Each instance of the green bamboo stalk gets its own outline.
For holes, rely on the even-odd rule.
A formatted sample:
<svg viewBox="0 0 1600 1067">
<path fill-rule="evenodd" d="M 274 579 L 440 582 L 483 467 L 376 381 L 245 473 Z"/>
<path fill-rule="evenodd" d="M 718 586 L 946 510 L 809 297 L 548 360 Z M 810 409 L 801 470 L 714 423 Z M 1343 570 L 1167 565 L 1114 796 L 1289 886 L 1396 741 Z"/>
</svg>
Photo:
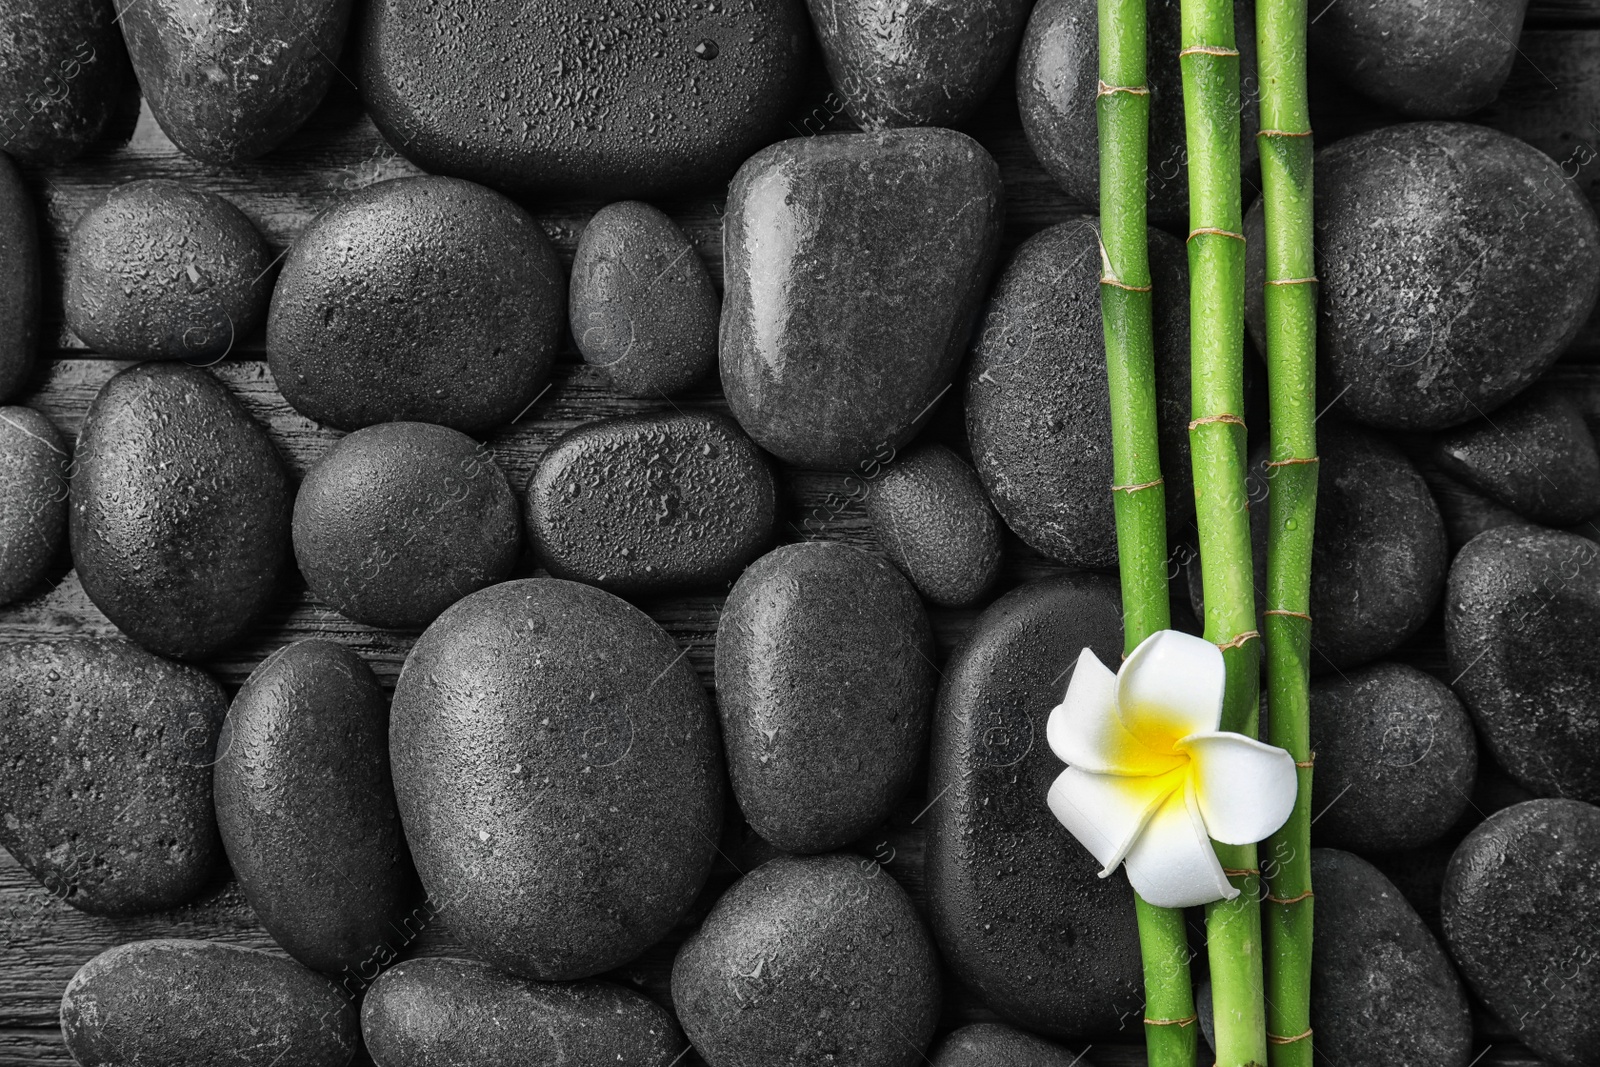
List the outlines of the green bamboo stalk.
<svg viewBox="0 0 1600 1067">
<path fill-rule="evenodd" d="M 1310 575 L 1317 488 L 1316 404 L 1315 395 L 1316 292 L 1313 245 L 1313 155 L 1306 72 L 1307 0 L 1258 0 L 1257 33 L 1261 86 L 1260 131 L 1265 218 L 1267 355 L 1271 417 L 1267 605 L 1263 623 L 1272 743 L 1289 751 L 1297 763 L 1298 794 L 1290 819 L 1268 842 L 1265 937 L 1269 1052 L 1271 1067 L 1311 1067 L 1313 1059 L 1309 1005 L 1313 904 L 1309 850 L 1312 759 L 1309 749 Z"/>
<path fill-rule="evenodd" d="M 1236 46 L 1232 0 L 1181 0 L 1181 57 L 1189 165 L 1192 419 L 1190 433 L 1200 547 L 1206 637 L 1222 648 L 1227 669 L 1222 728 L 1254 736 L 1257 729 L 1260 643 L 1256 625 L 1246 482 L 1246 434 L 1243 416 L 1243 333 L 1244 247 L 1240 177 L 1239 55 Z M 1217 1067 L 1259 1067 L 1267 1062 L 1257 847 L 1216 845 L 1217 855 L 1240 896 L 1207 906 L 1208 953 L 1210 961 Z"/>
<path fill-rule="evenodd" d="M 1101 293 L 1113 441 L 1113 499 L 1117 530 L 1126 651 L 1130 651 L 1151 634 L 1170 627 L 1165 502 L 1159 458 L 1146 204 L 1148 157 L 1149 94 L 1146 82 L 1146 0 L 1100 0 L 1098 16 L 1100 89 L 1096 100 L 1099 133 L 1102 268 Z M 1185 924 L 1181 910 L 1154 907 L 1135 895 L 1145 989 L 1144 1023 L 1149 1067 L 1194 1067 L 1197 1033 Z"/>
</svg>

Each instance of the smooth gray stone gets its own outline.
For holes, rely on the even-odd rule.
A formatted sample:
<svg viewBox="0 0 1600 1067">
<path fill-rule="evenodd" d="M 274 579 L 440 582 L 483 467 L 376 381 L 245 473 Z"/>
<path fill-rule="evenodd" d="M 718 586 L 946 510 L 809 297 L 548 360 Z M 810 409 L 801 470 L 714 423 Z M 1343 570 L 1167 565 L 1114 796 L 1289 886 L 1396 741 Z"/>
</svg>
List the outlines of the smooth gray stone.
<svg viewBox="0 0 1600 1067">
<path fill-rule="evenodd" d="M 994 1023 L 977 1023 L 964 1026 L 946 1035 L 936 1046 L 929 1058 L 932 1067 L 1090 1067 L 1090 1062 L 1081 1055 L 1004 1024 Z"/>
<path fill-rule="evenodd" d="M 1550 526 L 1567 526 L 1600 512 L 1600 452 L 1575 400 L 1551 387 L 1530 389 L 1488 417 L 1444 432 L 1435 438 L 1432 451 L 1435 461 L 1445 471 L 1520 514 Z"/>
<path fill-rule="evenodd" d="M 0 151 L 33 166 L 58 166 L 84 153 L 104 132 L 133 83 L 128 58 L 111 0 L 3 0 L 0 4 L 0 25 L 7 29 L 0 41 Z"/>
<path fill-rule="evenodd" d="M 69 447 L 49 419 L 29 407 L 0 407 L 0 606 L 21 599 L 38 586 L 58 560 L 66 539 L 68 487 L 71 458 Z"/>
<path fill-rule="evenodd" d="M 974 470 L 943 445 L 927 443 L 896 459 L 871 486 L 865 505 L 881 548 L 927 600 L 943 606 L 966 607 L 983 598 L 998 577 L 1002 562 L 1001 524 Z"/>
</svg>

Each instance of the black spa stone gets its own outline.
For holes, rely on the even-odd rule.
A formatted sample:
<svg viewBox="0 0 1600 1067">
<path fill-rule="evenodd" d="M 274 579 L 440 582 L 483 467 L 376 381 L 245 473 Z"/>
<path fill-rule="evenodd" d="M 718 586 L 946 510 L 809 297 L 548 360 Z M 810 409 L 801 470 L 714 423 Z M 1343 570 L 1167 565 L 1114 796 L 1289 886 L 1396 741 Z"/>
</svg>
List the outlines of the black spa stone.
<svg viewBox="0 0 1600 1067">
<path fill-rule="evenodd" d="M 1552 366 L 1589 316 L 1600 287 L 1600 227 L 1593 210 L 1557 161 L 1515 137 L 1466 123 L 1422 122 L 1388 126 L 1339 140 L 1316 155 L 1316 274 L 1320 280 L 1318 324 L 1319 394 L 1337 415 L 1392 429 L 1434 431 L 1492 414 Z M 1246 217 L 1247 258 L 1246 315 L 1258 349 L 1265 349 L 1261 295 L 1264 278 L 1263 211 L 1259 200 Z"/>
<path fill-rule="evenodd" d="M 966 0 L 960 3 L 921 2 L 913 6 L 884 4 L 875 0 L 807 0 L 831 81 L 848 115 L 863 129 L 921 126 L 957 127 L 973 115 L 1008 69 L 1027 21 L 1030 0 Z"/>
<path fill-rule="evenodd" d="M 625 964 L 665 936 L 694 903 L 712 866 L 723 813 L 723 772 L 714 715 L 699 681 L 675 642 L 643 612 L 601 589 L 557 579 L 528 579 L 492 585 L 454 604 L 417 640 L 395 685 L 388 749 L 402 825 L 429 900 L 441 902 L 451 933 L 480 959 L 523 977 L 555 982 L 588 977 Z"/>
<path fill-rule="evenodd" d="M 1070 670 L 1086 646 L 1109 666 L 1120 662 L 1121 610 L 1117 581 L 1104 575 L 1075 574 L 1022 585 L 993 604 L 980 616 L 963 645 L 944 666 L 929 761 L 925 878 L 930 922 L 946 964 L 979 1001 L 1010 1023 L 1049 1035 L 1078 1038 L 1114 1034 L 1143 1001 L 1139 950 L 1132 892 L 1125 878 L 1098 878 L 1098 864 L 1055 819 L 1044 804 L 1050 785 L 1064 767 L 1045 741 L 1048 712 L 1063 698 Z"/>
<path fill-rule="evenodd" d="M 89 598 L 121 631 L 155 653 L 186 659 L 202 659 L 242 636 L 274 600 L 288 553 L 292 486 L 274 444 L 233 393 L 208 371 L 180 362 L 150 362 L 128 368 L 107 381 L 91 404 L 77 443 L 70 493 L 69 537 L 77 573 Z"/>
<path fill-rule="evenodd" d="M 584 424 L 560 437 L 543 455 L 527 487 L 526 528 L 540 562 L 554 576 L 597 585 L 623 596 L 658 594 L 687 589 L 725 589 L 772 541 L 777 524 L 777 486 L 767 459 L 730 418 L 706 411 L 679 412 L 602 419 Z"/>
<path fill-rule="evenodd" d="M 1316 897 L 1311 982 L 1311 1022 L 1318 1061 L 1334 1067 L 1365 1067 L 1380 1063 L 1404 1067 L 1467 1067 L 1473 1052 L 1472 1020 L 1464 990 L 1445 952 L 1398 890 L 1373 865 L 1353 854 L 1333 849 L 1312 849 L 1311 860 Z"/>
<path fill-rule="evenodd" d="M 720 301 L 708 270 L 687 236 L 666 214 L 649 204 L 626 200 L 603 207 L 585 226 L 575 254 L 569 290 L 569 321 L 574 340 L 586 363 L 600 368 L 614 389 L 628 396 L 658 398 L 681 391 L 703 377 L 716 361 Z"/>
<path fill-rule="evenodd" d="M 716 652 L 717 701 L 734 793 L 747 820 L 758 834 L 783 851 L 811 854 L 841 847 L 885 820 L 904 797 L 922 760 L 936 679 L 932 635 L 926 612 L 909 582 L 891 564 L 840 542 L 806 542 L 777 548 L 752 564 L 737 581 L 719 619 Z"/>
<path fill-rule="evenodd" d="M 1577 535 L 1534 527 L 1503 527 L 1481 534 L 1461 550 L 1451 567 L 1445 614 L 1445 641 L 1455 685 L 1492 756 L 1516 781 L 1539 796 L 1600 801 L 1600 656 L 1595 655 L 1594 634 L 1600 625 L 1600 544 Z"/>
<path fill-rule="evenodd" d="M 361 1006 L 361 1028 L 366 1048 L 383 1067 L 474 1067 L 488 1063 L 574 1064 L 581 1065 L 624 1064 L 630 1067 L 672 1067 L 684 1054 L 684 1040 L 671 1014 L 644 995 L 610 982 L 542 983 L 513 977 L 477 960 L 433 956 L 405 961 L 384 972 L 366 993 Z"/>
<path fill-rule="evenodd" d="M 63 438 L 48 418 L 30 407 L 0 407 L 0 546 L 0 605 L 11 603 L 36 590 L 57 560 L 66 538 L 68 482 L 71 454 Z"/>
<path fill-rule="evenodd" d="M 758 152 L 741 167 L 729 191 L 725 220 L 725 297 L 720 337 L 721 380 L 733 414 L 759 445 L 793 465 L 846 471 L 906 444 L 942 397 L 963 357 L 999 246 L 1003 196 L 997 164 L 975 140 L 949 129 L 921 128 L 791 139 Z"/>
<path fill-rule="evenodd" d="M 367 9 L 360 42 L 364 102 L 387 140 L 422 168 L 528 194 L 566 194 L 615 199 L 697 191 L 727 180 L 740 162 L 779 135 L 807 80 L 810 33 L 802 0 L 762 0 L 758 2 L 531 0 L 508 10 L 497 0 L 378 0 Z"/>
<path fill-rule="evenodd" d="M 127 942 L 105 951 L 81 966 L 67 987 L 59 1015 L 66 1048 L 80 1067 L 115 1067 L 123 1064 L 158 1063 L 172 1067 L 210 1067 L 221 1062 L 243 1067 L 270 1067 L 294 1064 L 304 1067 L 345 1067 L 360 1044 L 356 1004 L 328 980 L 283 957 L 265 951 L 218 942 L 182 939 Z"/>
<path fill-rule="evenodd" d="M 974 467 L 1001 517 L 1033 549 L 1075 567 L 1114 568 L 1117 558 L 1112 489 L 1111 428 L 1100 304 L 1098 222 L 1082 215 L 1036 234 L 1015 251 L 991 294 L 978 333 L 966 383 L 966 420 Z M 1192 482 L 1186 428 L 1190 413 L 1188 272 L 1181 242 L 1153 229 L 1150 233 L 1158 413 L 1169 527 L 1176 532 L 1186 528 L 1192 515 Z"/>
<path fill-rule="evenodd" d="M 1313 782 L 1314 838 L 1317 843 L 1366 853 L 1415 849 L 1444 837 L 1470 805 L 1478 761 L 1473 726 L 1459 700 L 1446 684 L 1415 668 L 1397 663 L 1378 663 L 1336 674 L 1325 674 L 1312 683 L 1311 748 L 1317 754 Z"/>
<path fill-rule="evenodd" d="M 0 843 L 52 895 L 89 914 L 122 917 L 173 907 L 193 899 L 212 881 L 223 858 L 212 802 L 212 763 L 228 700 L 219 685 L 200 670 L 161 659 L 125 642 L 75 639 L 60 642 L 7 644 L 0 651 Z"/>
<path fill-rule="evenodd" d="M 1081 1055 L 1013 1027 L 998 1023 L 974 1023 L 954 1030 L 939 1041 L 928 1057 L 932 1067 L 1070 1067 L 1085 1062 Z"/>
<path fill-rule="evenodd" d="M 0 151 L 0 402 L 4 402 L 22 390 L 30 375 L 39 338 L 40 284 L 40 264 L 37 220 L 33 203 L 13 161 Z"/>
<path fill-rule="evenodd" d="M 1516 512 L 1545 525 L 1566 526 L 1600 512 L 1600 454 L 1575 400 L 1551 386 L 1527 391 L 1490 416 L 1441 433 L 1433 440 L 1433 459 L 1446 472 Z"/>
<path fill-rule="evenodd" d="M 520 417 L 544 387 L 562 337 L 566 305 L 565 277 L 541 224 L 511 200 L 482 186 L 452 178 L 426 176 L 377 182 L 344 197 L 320 213 L 295 239 L 274 289 L 266 336 L 267 355 L 278 387 L 292 406 L 312 419 L 348 430 L 384 421 L 410 420 L 436 423 L 477 435 Z"/>
<path fill-rule="evenodd" d="M 218 823 L 233 873 L 257 917 L 282 947 L 304 965 L 343 980 L 381 964 L 418 897 L 416 877 L 401 829 L 387 757 L 388 701 L 367 664 L 354 653 L 330 641 L 311 638 L 281 648 L 256 668 L 234 698 L 219 739 L 212 783 Z"/>
<path fill-rule="evenodd" d="M 84 153 L 107 129 L 132 82 L 127 54 L 111 0 L 3 0 L 0 4 L 0 25 L 7 29 L 0 41 L 0 150 L 19 161 L 36 166 L 58 166 Z"/>
<path fill-rule="evenodd" d="M 1600 955 L 1600 809 L 1573 799 L 1540 799 L 1518 804 L 1494 814 L 1465 838 L 1450 861 L 1441 897 L 1446 942 L 1468 984 L 1495 1016 L 1540 1058 L 1559 1067 L 1591 1067 L 1600 1062 L 1600 1025 L 1593 1008 L 1600 999 L 1600 973 L 1593 964 Z"/>
<path fill-rule="evenodd" d="M 709 1067 L 742 1067 L 753 1064 L 849 1064 L 855 1067 L 913 1067 L 922 1063 L 942 1005 L 938 956 L 907 893 L 883 867 L 847 854 L 776 858 L 748 873 L 721 897 L 699 930 L 680 947 L 672 970 L 672 1000 L 687 1038 Z"/>
<path fill-rule="evenodd" d="M 870 487 L 866 508 L 881 547 L 928 601 L 943 606 L 968 606 L 981 599 L 997 579 L 1002 561 L 1001 524 L 974 470 L 947 447 L 932 443 L 918 446 L 897 459 Z"/>
</svg>

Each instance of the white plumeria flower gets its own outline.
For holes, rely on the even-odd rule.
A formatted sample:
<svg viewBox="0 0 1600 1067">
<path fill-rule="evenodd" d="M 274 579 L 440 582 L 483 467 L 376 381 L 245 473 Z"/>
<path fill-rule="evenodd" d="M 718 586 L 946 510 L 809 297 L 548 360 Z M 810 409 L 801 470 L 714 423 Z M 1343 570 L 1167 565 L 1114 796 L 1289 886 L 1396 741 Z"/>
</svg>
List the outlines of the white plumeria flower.
<svg viewBox="0 0 1600 1067">
<path fill-rule="evenodd" d="M 1297 790 L 1295 763 L 1288 752 L 1236 733 L 1219 731 L 1225 681 L 1224 656 L 1213 643 L 1176 631 L 1164 629 L 1143 640 L 1114 675 L 1087 648 L 1082 651 L 1062 704 L 1052 710 L 1047 727 L 1050 747 L 1068 766 L 1051 786 L 1047 801 L 1054 816 L 1102 863 L 1101 878 L 1125 864 L 1133 888 L 1149 903 L 1164 907 L 1185 907 L 1236 897 L 1209 840 L 1241 845 L 1260 841 L 1280 827 L 1291 813 Z"/>
</svg>

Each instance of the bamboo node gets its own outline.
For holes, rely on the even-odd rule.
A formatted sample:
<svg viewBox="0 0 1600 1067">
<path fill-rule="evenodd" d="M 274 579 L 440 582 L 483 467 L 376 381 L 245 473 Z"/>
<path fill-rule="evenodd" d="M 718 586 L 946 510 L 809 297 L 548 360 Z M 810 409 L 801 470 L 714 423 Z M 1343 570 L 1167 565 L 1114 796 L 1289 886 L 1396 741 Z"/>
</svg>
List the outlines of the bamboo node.
<svg viewBox="0 0 1600 1067">
<path fill-rule="evenodd" d="M 1274 468 L 1298 465 L 1312 465 L 1320 463 L 1320 457 L 1316 456 L 1310 457 L 1292 457 L 1287 459 L 1266 462 L 1265 466 L 1269 468 Z"/>
<path fill-rule="evenodd" d="M 1184 48 L 1178 53 L 1180 58 L 1191 55 L 1206 55 L 1222 57 L 1239 57 L 1238 49 L 1208 45 L 1196 45 Z"/>
<path fill-rule="evenodd" d="M 1315 894 L 1310 889 L 1292 898 L 1282 898 L 1275 896 L 1269 894 L 1265 899 L 1270 903 L 1281 905 L 1289 905 L 1297 903 L 1307 899 L 1313 898 Z"/>
<path fill-rule="evenodd" d="M 1158 478 L 1154 480 L 1142 483 L 1123 485 L 1115 485 L 1111 488 L 1113 492 L 1122 492 L 1131 493 L 1146 489 L 1157 487 L 1164 484 L 1164 479 Z"/>
<path fill-rule="evenodd" d="M 1100 277 L 1100 284 L 1105 285 L 1109 285 L 1125 291 L 1139 293 L 1145 293 L 1152 292 L 1154 286 L 1150 285 L 1137 286 L 1126 284 L 1113 277 L 1107 276 Z"/>
<path fill-rule="evenodd" d="M 1285 1045 L 1292 1044 L 1311 1037 L 1313 1032 L 1309 1027 L 1305 1031 L 1299 1034 L 1287 1037 L 1269 1034 L 1268 1039 L 1270 1043 L 1278 1045 Z"/>
<path fill-rule="evenodd" d="M 1305 761 L 1296 761 L 1295 764 L 1296 768 L 1303 769 L 1314 769 L 1315 754 L 1313 753 L 1311 758 Z"/>
<path fill-rule="evenodd" d="M 1226 642 L 1218 643 L 1218 648 L 1225 652 L 1231 649 L 1241 648 L 1251 640 L 1259 639 L 1261 635 L 1257 630 L 1251 630 L 1240 633 Z"/>
<path fill-rule="evenodd" d="M 1302 131 L 1296 131 L 1276 129 L 1263 129 L 1258 131 L 1257 137 L 1307 138 L 1312 136 L 1312 130 L 1308 128 Z"/>
<path fill-rule="evenodd" d="M 1240 416 L 1229 413 L 1223 413 L 1199 418 L 1192 421 L 1188 424 L 1188 430 L 1192 431 L 1201 426 L 1216 423 L 1245 426 L 1245 420 Z"/>
<path fill-rule="evenodd" d="M 1258 876 L 1260 872 L 1259 868 L 1244 868 L 1238 869 L 1228 868 L 1224 868 L 1224 874 L 1228 877 L 1239 877 Z"/>
<path fill-rule="evenodd" d="M 1215 227 L 1202 227 L 1192 230 L 1189 234 L 1187 240 L 1193 240 L 1195 237 L 1209 235 L 1235 239 L 1243 243 L 1246 239 L 1242 233 Z"/>
<path fill-rule="evenodd" d="M 1150 93 L 1147 86 L 1130 86 L 1110 85 L 1101 79 L 1098 83 L 1097 97 L 1112 95 L 1122 93 L 1138 96 L 1146 96 Z"/>
<path fill-rule="evenodd" d="M 1274 616 L 1281 616 L 1297 618 L 1310 623 L 1312 620 L 1310 615 L 1306 613 L 1284 609 L 1269 609 L 1264 612 L 1265 615 Z"/>
<path fill-rule="evenodd" d="M 1268 280 L 1263 284 L 1271 286 L 1289 286 L 1307 284 L 1319 284 L 1319 279 L 1314 276 L 1283 279 L 1274 279 Z"/>
<path fill-rule="evenodd" d="M 1198 1015 L 1191 1015 L 1184 1018 L 1162 1019 L 1153 1019 L 1146 1016 L 1143 1021 L 1146 1026 L 1178 1026 L 1182 1028 L 1192 1025 L 1198 1021 Z"/>
</svg>

